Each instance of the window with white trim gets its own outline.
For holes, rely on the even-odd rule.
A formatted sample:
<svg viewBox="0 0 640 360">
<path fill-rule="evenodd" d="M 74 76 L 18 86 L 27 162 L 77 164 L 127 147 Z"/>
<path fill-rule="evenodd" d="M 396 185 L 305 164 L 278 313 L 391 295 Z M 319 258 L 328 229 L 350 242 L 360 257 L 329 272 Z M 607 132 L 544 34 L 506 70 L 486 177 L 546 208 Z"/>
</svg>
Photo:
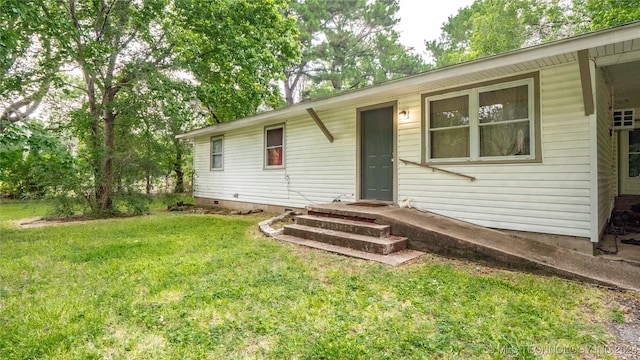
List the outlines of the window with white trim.
<svg viewBox="0 0 640 360">
<path fill-rule="evenodd" d="M 284 126 L 280 125 L 280 126 L 265 128 L 265 168 L 280 168 L 284 167 Z"/>
<path fill-rule="evenodd" d="M 211 170 L 223 170 L 224 152 L 224 140 L 222 136 L 218 137 L 211 137 Z"/>
<path fill-rule="evenodd" d="M 470 89 L 425 98 L 427 135 L 426 140 L 427 159 L 435 161 L 480 160 L 527 160 L 535 158 L 534 143 L 535 130 L 534 91 L 533 79 L 525 79 Z"/>
</svg>

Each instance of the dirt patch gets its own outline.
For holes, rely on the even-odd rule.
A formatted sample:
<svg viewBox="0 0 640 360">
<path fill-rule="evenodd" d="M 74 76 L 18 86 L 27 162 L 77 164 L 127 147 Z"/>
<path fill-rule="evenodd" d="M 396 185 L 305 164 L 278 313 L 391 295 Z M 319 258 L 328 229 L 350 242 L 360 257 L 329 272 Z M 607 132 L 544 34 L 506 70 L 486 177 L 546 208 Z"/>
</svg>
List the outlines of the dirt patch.
<svg viewBox="0 0 640 360">
<path fill-rule="evenodd" d="M 29 228 L 36 228 L 72 224 L 86 223 L 106 220 L 108 219 L 98 219 L 79 215 L 68 218 L 50 219 L 45 219 L 40 217 L 23 219 L 10 221 L 14 226 L 26 229 Z M 167 211 L 172 211 L 185 212 L 193 214 L 202 214 L 225 215 L 233 216 L 234 215 L 246 215 L 258 213 L 263 213 L 262 209 L 249 210 L 245 211 L 238 211 L 224 208 L 214 207 L 197 207 L 191 204 L 179 204 L 168 206 Z M 133 215 L 126 215 L 124 216 L 117 216 L 109 219 L 118 218 L 126 218 L 133 217 Z"/>
<path fill-rule="evenodd" d="M 264 211 L 261 209 L 254 209 L 242 211 L 233 210 L 224 208 L 218 207 L 196 206 L 192 204 L 187 204 L 180 202 L 174 205 L 169 205 L 167 208 L 168 211 L 185 212 L 196 214 L 203 214 L 226 215 L 247 215 L 257 213 L 261 213 Z"/>
<path fill-rule="evenodd" d="M 287 225 L 294 224 L 295 222 L 295 216 L 291 216 L 279 220 L 272 223 L 271 227 L 276 230 L 284 228 Z"/>
<path fill-rule="evenodd" d="M 15 225 L 22 228 L 38 228 L 42 227 L 63 225 L 70 224 L 86 223 L 96 221 L 99 219 L 91 219 L 84 217 L 73 217 L 66 219 L 54 219 L 32 218 L 11 221 Z"/>
<path fill-rule="evenodd" d="M 640 295 L 629 293 L 614 293 L 609 304 L 609 312 L 616 315 L 604 324 L 607 331 L 615 338 L 607 344 L 606 351 L 613 354 L 616 359 L 640 359 Z"/>
</svg>

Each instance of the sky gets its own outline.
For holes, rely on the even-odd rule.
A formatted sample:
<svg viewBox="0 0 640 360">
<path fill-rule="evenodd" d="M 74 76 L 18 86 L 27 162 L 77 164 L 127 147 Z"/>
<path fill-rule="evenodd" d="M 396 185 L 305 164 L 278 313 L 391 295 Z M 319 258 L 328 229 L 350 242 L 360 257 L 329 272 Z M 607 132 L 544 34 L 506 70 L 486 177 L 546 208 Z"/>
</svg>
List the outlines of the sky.
<svg viewBox="0 0 640 360">
<path fill-rule="evenodd" d="M 396 28 L 400 33 L 400 39 L 403 44 L 414 48 L 416 52 L 422 55 L 424 59 L 428 58 L 424 49 L 424 40 L 433 40 L 439 38 L 441 25 L 446 22 L 448 17 L 457 13 L 459 9 L 471 5 L 474 0 L 399 0 L 400 9 L 396 15 L 400 18 L 400 22 Z"/>
</svg>

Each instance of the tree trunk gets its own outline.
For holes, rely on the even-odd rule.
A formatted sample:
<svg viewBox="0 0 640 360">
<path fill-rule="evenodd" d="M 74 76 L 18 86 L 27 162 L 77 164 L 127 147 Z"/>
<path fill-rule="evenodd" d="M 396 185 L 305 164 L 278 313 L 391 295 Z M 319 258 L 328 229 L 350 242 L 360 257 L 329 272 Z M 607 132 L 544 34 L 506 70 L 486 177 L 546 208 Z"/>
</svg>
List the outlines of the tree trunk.
<svg viewBox="0 0 640 360">
<path fill-rule="evenodd" d="M 284 86 L 285 100 L 288 105 L 290 105 L 294 104 L 293 90 L 289 83 L 288 79 L 287 78 L 284 82 Z"/>
<path fill-rule="evenodd" d="M 184 188 L 184 173 L 182 169 L 182 151 L 178 147 L 177 146 L 176 158 L 174 164 L 174 171 L 176 175 L 176 183 L 174 189 L 174 193 L 183 193 L 185 189 Z"/>
<path fill-rule="evenodd" d="M 294 95 L 297 88 L 300 80 L 302 76 L 302 72 L 298 72 L 294 74 L 288 74 L 290 73 L 285 74 L 286 77 L 283 84 L 285 95 L 285 99 L 288 105 L 291 105 L 295 103 Z"/>
<path fill-rule="evenodd" d="M 104 131 L 104 154 L 102 166 L 102 177 L 99 186 L 98 209 L 101 216 L 110 216 L 113 212 L 113 166 L 114 142 L 115 114 L 109 110 L 105 110 L 103 119 Z"/>
<path fill-rule="evenodd" d="M 151 171 L 147 170 L 145 175 L 146 185 L 146 194 L 149 195 L 151 194 L 152 187 L 151 176 L 150 172 Z"/>
</svg>

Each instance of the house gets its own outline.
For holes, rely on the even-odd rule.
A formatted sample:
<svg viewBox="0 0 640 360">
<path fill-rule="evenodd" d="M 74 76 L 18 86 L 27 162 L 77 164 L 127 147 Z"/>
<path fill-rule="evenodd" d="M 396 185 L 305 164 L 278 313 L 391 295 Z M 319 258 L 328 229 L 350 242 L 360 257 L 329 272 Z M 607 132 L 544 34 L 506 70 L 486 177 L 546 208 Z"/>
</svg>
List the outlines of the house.
<svg viewBox="0 0 640 360">
<path fill-rule="evenodd" d="M 532 233 L 559 235 L 596 243 L 605 231 L 617 195 L 640 194 L 640 21 L 629 24 L 442 68 L 412 76 L 195 130 L 178 136 L 194 142 L 194 195 L 197 203 L 239 208 L 256 207 L 276 207 L 303 208 L 307 205 L 337 201 L 379 201 L 393 203 L 410 203 L 413 207 L 486 227 Z"/>
</svg>

